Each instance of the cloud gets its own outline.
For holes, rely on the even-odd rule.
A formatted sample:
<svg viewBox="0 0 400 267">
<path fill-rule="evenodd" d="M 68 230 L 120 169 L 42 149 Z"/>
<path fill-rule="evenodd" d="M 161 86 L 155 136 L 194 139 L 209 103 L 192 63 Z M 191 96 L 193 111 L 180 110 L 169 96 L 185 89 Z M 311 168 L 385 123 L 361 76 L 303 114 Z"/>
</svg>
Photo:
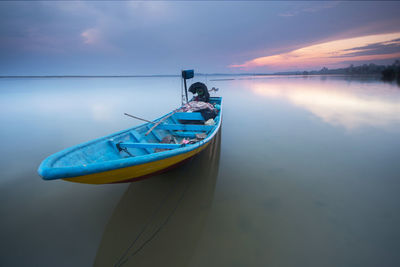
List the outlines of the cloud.
<svg viewBox="0 0 400 267">
<path fill-rule="evenodd" d="M 260 67 L 274 67 L 275 69 L 302 68 L 308 68 L 326 66 L 338 66 L 345 61 L 354 61 L 377 60 L 396 58 L 400 57 L 400 43 L 398 39 L 400 38 L 400 32 L 395 33 L 371 35 L 337 40 L 307 46 L 284 53 L 252 59 L 242 64 L 233 64 L 229 66 L 232 68 L 252 69 Z"/>
<path fill-rule="evenodd" d="M 398 53 L 400 50 L 400 39 L 396 39 L 386 42 L 381 42 L 377 43 L 369 44 L 365 46 L 347 49 L 343 50 L 348 53 L 342 56 L 351 57 L 365 55 L 380 55 Z"/>
<path fill-rule="evenodd" d="M 278 16 L 285 17 L 292 17 L 302 13 L 312 13 L 327 9 L 329 9 L 335 7 L 339 4 L 339 2 L 335 2 L 331 1 L 333 2 L 321 2 L 323 3 L 313 2 L 312 4 L 306 3 L 307 4 L 302 3 L 295 5 L 294 6 L 292 2 L 289 10 L 288 11 L 278 14 Z"/>
<path fill-rule="evenodd" d="M 92 28 L 90 29 L 88 29 L 82 32 L 81 35 L 83 38 L 83 42 L 86 44 L 95 44 L 99 42 L 100 38 L 100 32 L 98 29 Z"/>
<path fill-rule="evenodd" d="M 342 2 L 338 3 L 314 2 L 286 2 L 256 1 L 220 2 L 206 1 L 197 2 L 119 1 L 115 2 L 101 1 L 19 1 L 0 3 L 0 74 L 22 74 L 35 73 L 39 74 L 60 73 L 133 73 L 138 74 L 161 73 L 168 74 L 184 66 L 192 66 L 203 72 L 240 72 L 240 68 L 227 68 L 231 63 L 239 64 L 263 56 L 276 55 L 327 40 L 334 40 L 357 36 L 400 31 L 398 11 L 400 2 Z M 292 18 L 278 16 L 286 12 Z M 353 47 L 361 47 L 367 44 L 360 44 Z"/>
</svg>

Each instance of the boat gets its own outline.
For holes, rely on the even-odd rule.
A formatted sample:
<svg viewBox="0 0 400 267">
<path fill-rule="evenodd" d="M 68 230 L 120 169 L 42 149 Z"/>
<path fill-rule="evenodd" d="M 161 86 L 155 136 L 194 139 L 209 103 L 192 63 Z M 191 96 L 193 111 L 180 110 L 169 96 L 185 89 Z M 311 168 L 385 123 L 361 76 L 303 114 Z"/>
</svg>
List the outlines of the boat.
<svg viewBox="0 0 400 267">
<path fill-rule="evenodd" d="M 201 101 L 197 98 L 188 99 L 186 80 L 194 77 L 193 70 L 182 71 L 182 77 L 185 86 L 186 104 L 163 116 L 153 121 L 148 121 L 141 125 L 62 150 L 46 158 L 39 166 L 38 173 L 45 180 L 54 180 L 61 179 L 72 182 L 91 184 L 105 184 L 137 181 L 167 170 L 178 165 L 199 153 L 209 145 L 220 129 L 222 121 L 222 97 L 207 97 L 207 102 Z M 210 113 L 203 110 L 215 112 L 214 118 L 205 118 Z M 189 90 L 194 93 L 192 86 L 199 83 L 194 83 Z"/>
</svg>

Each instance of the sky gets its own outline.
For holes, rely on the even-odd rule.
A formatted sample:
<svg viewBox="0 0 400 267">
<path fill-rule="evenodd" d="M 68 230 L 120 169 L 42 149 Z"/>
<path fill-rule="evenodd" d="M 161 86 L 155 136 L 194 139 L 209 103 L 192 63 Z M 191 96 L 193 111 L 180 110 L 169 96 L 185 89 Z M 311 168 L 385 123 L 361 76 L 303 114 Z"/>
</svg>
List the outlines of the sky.
<svg viewBox="0 0 400 267">
<path fill-rule="evenodd" d="M 271 73 L 283 71 L 318 70 L 324 67 L 335 68 L 368 63 L 389 64 L 400 58 L 400 2 L 396 1 L 348 1 L 340 2 L 326 1 L 292 2 L 256 1 L 252 2 L 202 1 L 192 2 L 174 1 L 121 1 L 117 2 L 97 1 L 18 1 L 14 2 L 0 1 L 0 75 L 131 75 L 176 74 L 182 69 L 191 68 L 203 73 Z"/>
</svg>

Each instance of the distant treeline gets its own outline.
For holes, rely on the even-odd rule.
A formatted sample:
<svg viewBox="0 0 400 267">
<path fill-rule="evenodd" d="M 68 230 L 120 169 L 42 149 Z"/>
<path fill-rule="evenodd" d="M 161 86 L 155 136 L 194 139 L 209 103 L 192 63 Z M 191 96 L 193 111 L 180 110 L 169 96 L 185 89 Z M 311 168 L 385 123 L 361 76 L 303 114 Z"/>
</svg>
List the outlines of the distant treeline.
<svg viewBox="0 0 400 267">
<path fill-rule="evenodd" d="M 386 67 L 386 68 L 382 70 L 381 75 L 382 73 L 382 80 L 387 81 L 392 81 L 397 80 L 397 83 L 400 84 L 400 61 L 398 60 L 397 60 L 391 65 Z"/>
<path fill-rule="evenodd" d="M 204 77 L 212 76 L 258 76 L 283 75 L 325 75 L 329 74 L 344 75 L 368 75 L 380 77 L 385 81 L 392 81 L 397 80 L 400 86 L 400 60 L 396 60 L 393 64 L 389 65 L 364 64 L 359 66 L 355 66 L 352 64 L 346 68 L 329 69 L 324 66 L 321 70 L 307 71 L 295 71 L 271 73 L 207 73 L 196 73 L 195 76 L 206 76 Z M 166 74 L 155 74 L 153 75 L 0 75 L 0 78 L 131 78 L 174 77 L 180 77 L 179 73 L 170 75 Z M 213 79 L 209 81 L 233 80 L 229 78 L 222 78 L 220 79 Z"/>
<path fill-rule="evenodd" d="M 325 67 L 318 71 L 304 71 L 288 72 L 284 72 L 274 73 L 277 75 L 312 75 L 331 74 L 354 75 L 381 75 L 382 80 L 389 81 L 397 80 L 400 81 L 400 61 L 396 60 L 393 64 L 389 65 L 377 65 L 372 63 L 370 64 L 365 64 L 358 66 L 354 66 L 352 63 L 349 67 L 345 68 L 329 69 Z"/>
</svg>

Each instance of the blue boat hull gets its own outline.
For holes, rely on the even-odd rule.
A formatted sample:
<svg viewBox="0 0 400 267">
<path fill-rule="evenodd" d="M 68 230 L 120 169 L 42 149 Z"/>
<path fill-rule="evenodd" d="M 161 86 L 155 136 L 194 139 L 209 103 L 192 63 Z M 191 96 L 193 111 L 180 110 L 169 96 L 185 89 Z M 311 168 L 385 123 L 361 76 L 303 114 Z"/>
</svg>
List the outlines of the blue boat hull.
<svg viewBox="0 0 400 267">
<path fill-rule="evenodd" d="M 147 123 L 63 150 L 50 156 L 43 161 L 37 172 L 46 180 L 62 179 L 73 182 L 93 184 L 101 184 L 134 181 L 153 174 L 164 171 L 192 157 L 207 147 L 221 127 L 222 117 L 222 97 L 212 97 L 210 102 L 219 106 L 219 111 L 214 120 L 215 125 L 193 124 L 188 124 L 184 121 L 192 122 L 204 120 L 199 112 L 188 113 L 182 112 L 171 112 L 153 122 L 163 121 L 150 132 L 149 131 L 155 124 Z M 197 138 L 202 135 L 201 140 L 191 144 L 183 144 L 182 140 Z M 174 143 L 166 143 L 162 141 L 168 136 L 172 136 L 175 141 Z"/>
</svg>

